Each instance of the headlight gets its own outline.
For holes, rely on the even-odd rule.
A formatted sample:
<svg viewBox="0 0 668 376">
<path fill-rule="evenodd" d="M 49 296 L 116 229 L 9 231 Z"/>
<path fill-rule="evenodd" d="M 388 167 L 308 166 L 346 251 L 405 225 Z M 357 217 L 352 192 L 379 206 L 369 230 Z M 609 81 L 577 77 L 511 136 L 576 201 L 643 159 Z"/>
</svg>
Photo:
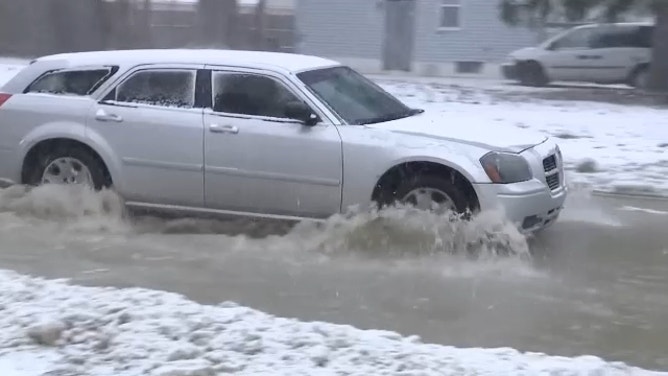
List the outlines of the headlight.
<svg viewBox="0 0 668 376">
<path fill-rule="evenodd" d="M 480 161 L 487 175 L 494 183 L 503 184 L 515 183 L 530 180 L 532 177 L 532 173 L 528 163 L 523 157 L 517 154 L 498 152 L 490 152 L 482 157 Z"/>
</svg>

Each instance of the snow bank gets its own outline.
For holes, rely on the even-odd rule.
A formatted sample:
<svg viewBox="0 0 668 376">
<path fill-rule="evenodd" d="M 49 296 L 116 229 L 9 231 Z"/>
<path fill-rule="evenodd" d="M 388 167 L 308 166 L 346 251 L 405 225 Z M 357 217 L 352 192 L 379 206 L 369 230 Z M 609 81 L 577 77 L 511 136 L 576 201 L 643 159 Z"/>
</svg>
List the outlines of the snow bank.
<svg viewBox="0 0 668 376">
<path fill-rule="evenodd" d="M 417 337 L 405 337 L 393 332 L 370 330 L 364 331 L 352 327 L 318 322 L 310 323 L 276 317 L 228 302 L 215 306 L 199 305 L 175 294 L 141 289 L 92 288 L 68 285 L 63 281 L 53 281 L 34 278 L 0 270 L 0 374 L 4 376 L 72 375 L 115 376 L 143 375 L 164 376 L 205 376 L 229 373 L 240 375 L 478 375 L 660 375 L 618 363 L 609 363 L 592 356 L 573 358 L 555 357 L 534 353 L 521 353 L 512 349 L 462 349 L 421 343 Z"/>
</svg>

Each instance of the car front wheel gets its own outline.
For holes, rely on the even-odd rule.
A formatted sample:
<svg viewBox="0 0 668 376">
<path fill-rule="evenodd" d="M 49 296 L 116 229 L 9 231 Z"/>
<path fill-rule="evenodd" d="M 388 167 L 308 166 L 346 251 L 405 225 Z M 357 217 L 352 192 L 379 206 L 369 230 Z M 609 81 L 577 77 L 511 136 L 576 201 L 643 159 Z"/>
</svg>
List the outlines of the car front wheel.
<svg viewBox="0 0 668 376">
<path fill-rule="evenodd" d="M 522 63 L 518 65 L 518 76 L 521 84 L 526 86 L 541 87 L 545 86 L 549 84 L 549 80 L 541 64 L 535 61 L 528 61 Z"/>
<path fill-rule="evenodd" d="M 399 185 L 393 195 L 395 203 L 409 205 L 421 210 L 432 211 L 439 213 L 452 212 L 459 214 L 467 213 L 470 208 L 466 196 L 463 191 L 450 180 L 439 176 L 425 175 L 420 175 L 406 180 Z"/>
</svg>

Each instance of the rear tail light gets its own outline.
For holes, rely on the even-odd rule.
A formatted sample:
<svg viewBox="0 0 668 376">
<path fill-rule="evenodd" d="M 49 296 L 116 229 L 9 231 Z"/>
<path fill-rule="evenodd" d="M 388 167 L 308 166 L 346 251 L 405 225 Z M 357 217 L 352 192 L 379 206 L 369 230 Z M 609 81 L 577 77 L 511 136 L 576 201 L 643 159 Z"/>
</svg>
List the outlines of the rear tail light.
<svg viewBox="0 0 668 376">
<path fill-rule="evenodd" d="M 12 95 L 11 94 L 1 93 L 0 94 L 0 106 L 2 106 L 6 101 L 10 99 Z"/>
</svg>

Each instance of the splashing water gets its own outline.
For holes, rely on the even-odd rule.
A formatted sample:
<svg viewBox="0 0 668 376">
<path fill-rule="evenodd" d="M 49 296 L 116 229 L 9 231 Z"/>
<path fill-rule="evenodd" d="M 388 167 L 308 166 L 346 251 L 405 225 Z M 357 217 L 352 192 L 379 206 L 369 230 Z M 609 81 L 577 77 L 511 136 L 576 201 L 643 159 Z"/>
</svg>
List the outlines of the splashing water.
<svg viewBox="0 0 668 376">
<path fill-rule="evenodd" d="M 329 255 L 352 253 L 365 254 L 371 256 L 395 257 L 434 256 L 441 254 L 451 254 L 482 259 L 513 255 L 521 257 L 529 257 L 529 250 L 526 238 L 510 223 L 504 220 L 500 213 L 490 212 L 481 214 L 468 221 L 451 214 L 441 215 L 405 207 L 397 207 L 369 212 L 353 212 L 343 215 L 335 215 L 324 223 L 299 223 L 288 236 L 297 236 L 308 240 L 304 245 Z"/>
<path fill-rule="evenodd" d="M 60 224 L 76 231 L 127 231 L 126 214 L 122 199 L 112 191 L 107 190 L 96 192 L 83 186 L 48 185 L 36 187 L 22 186 L 15 185 L 0 191 L 0 212 L 17 218 L 11 218 L 14 224 L 38 225 L 43 224 Z"/>
<path fill-rule="evenodd" d="M 490 212 L 479 215 L 470 220 L 462 220 L 450 215 L 440 215 L 404 207 L 398 207 L 369 212 L 356 211 L 335 215 L 323 222 L 302 222 L 295 225 L 282 222 L 239 219 L 222 221 L 188 218 L 168 219 L 152 217 L 130 217 L 124 209 L 123 200 L 111 191 L 94 192 L 84 187 L 55 185 L 33 188 L 15 186 L 0 191 L 0 214 L 12 217 L 1 220 L 0 225 L 55 226 L 70 232 L 120 233 L 129 236 L 144 234 L 205 234 L 224 235 L 225 240 L 235 239 L 251 248 L 267 250 L 295 249 L 332 257 L 344 257 L 348 255 L 361 255 L 365 257 L 400 258 L 422 256 L 454 255 L 481 260 L 512 256 L 522 259 L 529 257 L 529 248 L 525 237 L 499 213 Z"/>
</svg>

